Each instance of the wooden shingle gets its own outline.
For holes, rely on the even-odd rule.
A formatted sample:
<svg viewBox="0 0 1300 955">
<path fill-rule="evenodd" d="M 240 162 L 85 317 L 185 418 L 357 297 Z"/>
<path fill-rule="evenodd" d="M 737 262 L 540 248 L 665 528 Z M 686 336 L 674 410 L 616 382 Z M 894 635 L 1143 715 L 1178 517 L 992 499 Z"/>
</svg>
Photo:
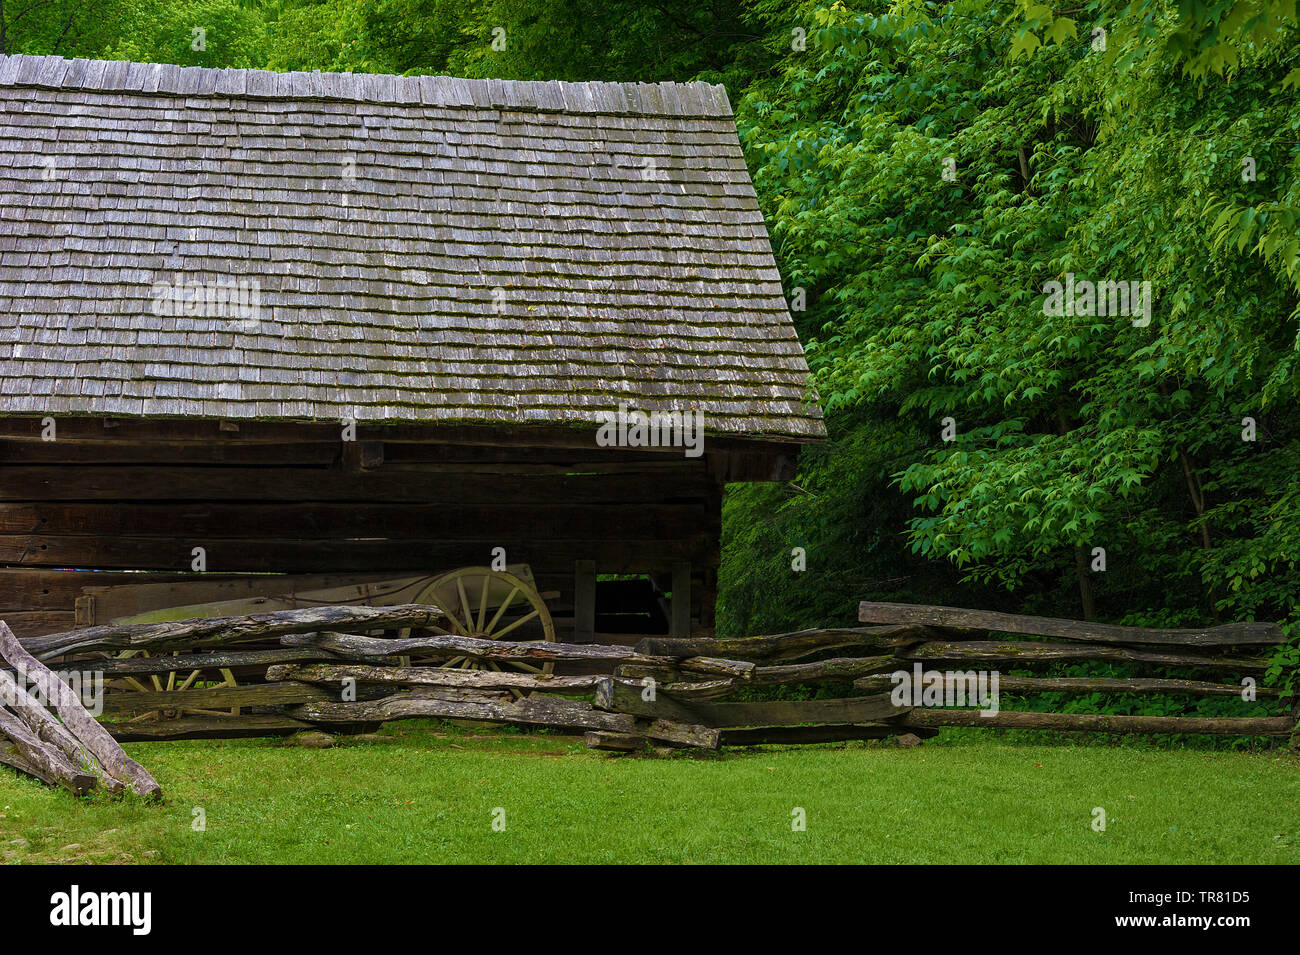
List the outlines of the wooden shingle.
<svg viewBox="0 0 1300 955">
<path fill-rule="evenodd" d="M 349 409 L 372 422 L 587 423 L 625 401 L 644 410 L 701 409 L 714 433 L 813 440 L 825 435 L 819 411 L 805 400 L 809 378 L 723 89 L 702 84 L 561 83 L 200 69 L 163 65 L 0 56 L 0 313 L 0 414 L 142 415 L 335 420 Z"/>
</svg>

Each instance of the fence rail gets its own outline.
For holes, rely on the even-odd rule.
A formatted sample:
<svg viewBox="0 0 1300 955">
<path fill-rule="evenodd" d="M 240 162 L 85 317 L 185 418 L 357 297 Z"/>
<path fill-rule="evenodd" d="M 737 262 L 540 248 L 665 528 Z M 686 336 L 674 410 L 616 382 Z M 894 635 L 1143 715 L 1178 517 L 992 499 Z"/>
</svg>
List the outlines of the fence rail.
<svg viewBox="0 0 1300 955">
<path fill-rule="evenodd" d="M 1216 680 L 1146 673 L 1136 677 L 998 674 L 997 693 L 1104 693 L 1226 698 L 1243 695 L 1242 677 L 1257 681 L 1267 662 L 1258 650 L 1285 640 L 1274 623 L 1239 623 L 1204 629 L 1144 629 L 954 608 L 862 603 L 862 627 L 816 629 L 741 639 L 644 638 L 634 648 L 544 641 L 514 642 L 435 632 L 436 609 L 419 605 L 381 607 L 325 606 L 215 619 L 97 627 L 17 641 L 0 625 L 0 655 L 14 671 L 50 673 L 36 656 L 70 669 L 93 670 L 108 681 L 102 730 L 89 716 L 35 709 L 21 696 L 0 706 L 0 761 L 81 792 L 98 782 L 112 790 L 153 787 L 103 741 L 274 735 L 319 726 L 343 732 L 400 719 L 427 717 L 501 723 L 582 733 L 592 748 L 625 751 L 653 745 L 694 748 L 932 735 L 944 726 L 1120 733 L 1180 733 L 1287 737 L 1296 731 L 1297 713 L 1273 714 L 1283 691 L 1277 687 L 1254 686 L 1258 714 L 1233 717 L 1109 715 L 1007 710 L 967 698 L 977 666 L 1011 664 L 1017 671 L 1074 661 L 1125 662 L 1141 670 L 1175 668 L 1216 673 Z M 755 699 L 767 688 L 797 685 L 841 686 L 843 696 L 801 700 Z M 88 719 L 102 756 L 87 772 L 76 768 L 63 728 L 76 729 L 84 751 Z M 923 677 L 930 696 L 899 700 L 898 685 L 908 675 Z M 605 674 L 550 672 L 574 664 L 603 667 Z M 932 669 L 944 663 L 966 668 L 951 673 Z M 0 669 L 0 685 L 14 676 Z"/>
</svg>

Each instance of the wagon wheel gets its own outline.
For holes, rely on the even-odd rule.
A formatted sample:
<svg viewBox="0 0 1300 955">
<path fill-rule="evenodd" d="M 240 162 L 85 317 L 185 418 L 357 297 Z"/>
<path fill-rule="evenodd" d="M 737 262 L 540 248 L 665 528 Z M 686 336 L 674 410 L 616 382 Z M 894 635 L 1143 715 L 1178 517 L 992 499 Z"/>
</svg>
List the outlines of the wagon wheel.
<svg viewBox="0 0 1300 955">
<path fill-rule="evenodd" d="M 128 692 L 178 692 L 186 690 L 224 686 L 238 686 L 237 680 L 229 668 L 190 668 L 122 677 L 122 688 Z M 240 715 L 240 706 L 220 709 L 208 709 L 179 707 L 149 710 L 130 717 L 127 721 L 180 719 L 185 716 L 196 715 L 224 717 Z M 145 650 L 126 650 L 116 655 L 115 659 L 142 658 L 152 658 L 156 656 Z M 165 659 L 169 655 L 177 655 L 181 651 L 176 651 L 171 654 L 159 653 L 157 657 Z"/>
<path fill-rule="evenodd" d="M 549 610 L 536 589 L 514 574 L 485 567 L 465 567 L 448 573 L 436 579 L 415 599 L 415 603 L 437 606 L 445 615 L 446 633 L 479 639 L 521 641 L 555 641 L 555 629 Z M 519 661 L 485 661 L 466 656 L 458 656 L 438 663 L 443 668 L 490 670 L 514 670 L 535 674 L 552 674 L 554 667 L 553 661 L 538 666 Z M 517 697 L 524 695 L 520 691 L 511 690 Z"/>
</svg>

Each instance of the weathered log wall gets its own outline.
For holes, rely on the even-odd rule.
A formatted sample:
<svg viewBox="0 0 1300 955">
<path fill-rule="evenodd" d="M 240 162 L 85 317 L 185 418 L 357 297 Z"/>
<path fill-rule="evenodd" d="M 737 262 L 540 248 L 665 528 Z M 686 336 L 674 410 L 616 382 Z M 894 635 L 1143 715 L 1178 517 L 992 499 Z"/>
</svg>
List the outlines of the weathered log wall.
<svg viewBox="0 0 1300 955">
<path fill-rule="evenodd" d="M 39 420 L 0 420 L 0 613 L 21 637 L 53 632 L 158 608 L 291 589 L 252 574 L 313 575 L 340 583 L 375 575 L 425 574 L 489 562 L 494 547 L 505 547 L 509 562 L 531 564 L 539 589 L 559 595 L 551 602 L 562 639 L 574 636 L 575 562 L 593 561 L 596 574 L 653 574 L 661 590 L 669 590 L 674 565 L 690 564 L 690 631 L 707 633 L 712 625 L 719 555 L 721 488 L 725 480 L 779 478 L 788 464 L 784 451 L 722 441 L 707 444 L 704 457 L 687 459 L 682 452 L 596 448 L 592 434 L 438 429 L 360 427 L 358 441 L 342 442 L 338 426 L 249 424 L 226 430 L 214 422 L 144 422 L 58 421 L 57 441 L 41 441 Z M 137 590 L 116 600 L 105 587 L 172 584 L 173 592 Z M 190 577 L 193 547 L 205 548 L 208 576 Z"/>
</svg>

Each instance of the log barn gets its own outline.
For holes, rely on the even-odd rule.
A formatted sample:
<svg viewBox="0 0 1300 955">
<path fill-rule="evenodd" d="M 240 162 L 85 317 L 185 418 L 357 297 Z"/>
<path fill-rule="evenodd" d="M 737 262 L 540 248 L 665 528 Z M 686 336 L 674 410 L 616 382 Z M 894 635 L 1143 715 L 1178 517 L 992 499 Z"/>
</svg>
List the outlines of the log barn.
<svg viewBox="0 0 1300 955">
<path fill-rule="evenodd" d="M 559 640 L 628 642 L 628 634 L 708 635 L 713 624 L 723 491 L 728 482 L 787 480 L 800 448 L 825 434 L 724 89 L 704 84 L 563 83 L 183 68 L 168 65 L 0 56 L 0 616 L 25 637 L 133 616 L 156 608 L 335 586 L 490 562 L 501 547 L 511 564 L 527 564 L 554 611 Z M 680 447 L 609 447 L 597 441 L 598 424 L 619 408 L 701 417 L 704 453 L 691 457 Z"/>
</svg>

